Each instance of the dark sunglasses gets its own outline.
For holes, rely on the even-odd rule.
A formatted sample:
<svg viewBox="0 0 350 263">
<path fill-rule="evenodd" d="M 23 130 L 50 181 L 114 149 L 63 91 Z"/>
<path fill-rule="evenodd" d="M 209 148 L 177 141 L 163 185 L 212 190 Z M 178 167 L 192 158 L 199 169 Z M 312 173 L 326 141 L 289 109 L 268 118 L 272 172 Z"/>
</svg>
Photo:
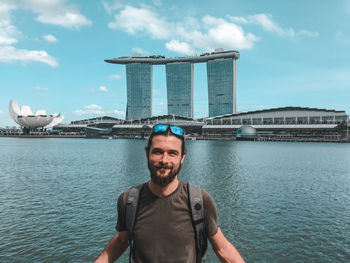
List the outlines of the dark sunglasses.
<svg viewBox="0 0 350 263">
<path fill-rule="evenodd" d="M 156 133 L 163 133 L 167 131 L 170 128 L 171 133 L 178 136 L 183 136 L 184 132 L 182 128 L 174 125 L 160 124 L 156 124 L 158 125 L 153 126 L 153 132 Z"/>
</svg>

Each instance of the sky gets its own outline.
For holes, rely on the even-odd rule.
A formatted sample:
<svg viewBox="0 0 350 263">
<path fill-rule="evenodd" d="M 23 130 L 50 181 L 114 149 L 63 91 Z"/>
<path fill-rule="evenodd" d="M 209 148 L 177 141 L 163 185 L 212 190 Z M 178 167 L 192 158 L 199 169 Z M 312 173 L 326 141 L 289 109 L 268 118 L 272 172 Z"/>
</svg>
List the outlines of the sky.
<svg viewBox="0 0 350 263">
<path fill-rule="evenodd" d="M 59 113 L 65 116 L 64 122 L 102 116 L 125 118 L 126 100 L 126 86 L 125 65 L 107 64 L 104 60 L 138 53 L 143 56 L 162 55 L 166 57 L 191 56 L 213 51 L 217 48 L 240 51 L 240 58 L 237 62 L 237 111 L 241 112 L 288 106 L 313 107 L 327 109 L 344 110 L 350 114 L 350 0 L 284 0 L 179 0 L 175 1 L 155 0 L 88 0 L 0 0 L 0 127 L 17 126 L 8 114 L 9 100 L 16 100 L 20 105 L 29 105 L 34 111 L 45 109 L 48 114 Z M 205 62 L 194 65 L 194 118 L 208 117 L 208 94 Z M 165 65 L 153 66 L 153 88 L 152 115 L 167 114 Z"/>
</svg>

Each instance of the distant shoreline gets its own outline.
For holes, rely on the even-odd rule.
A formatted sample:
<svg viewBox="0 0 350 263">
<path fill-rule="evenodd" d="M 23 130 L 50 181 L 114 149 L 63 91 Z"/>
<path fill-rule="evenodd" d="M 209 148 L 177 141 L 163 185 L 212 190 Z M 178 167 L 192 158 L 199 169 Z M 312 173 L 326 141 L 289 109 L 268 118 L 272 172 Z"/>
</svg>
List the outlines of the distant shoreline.
<svg viewBox="0 0 350 263">
<path fill-rule="evenodd" d="M 0 135 L 0 137 L 4 137 L 19 138 L 84 138 L 87 136 L 83 135 Z"/>
<path fill-rule="evenodd" d="M 256 141 L 260 142 L 264 141 L 266 142 L 270 141 L 281 142 L 321 142 L 328 143 L 326 142 L 335 143 L 350 143 L 350 138 L 348 139 L 343 138 L 343 139 L 316 138 L 279 138 L 260 137 L 252 139 L 240 139 L 239 141 Z M 75 138 L 98 139 L 143 139 L 138 136 L 134 137 L 130 136 L 116 137 L 109 136 L 95 137 L 88 137 L 85 135 L 33 135 L 18 135 L 20 134 L 12 135 L 6 135 L 0 134 L 0 139 L 1 137 L 14 138 Z M 189 140 L 210 140 L 229 141 L 227 140 L 238 141 L 236 137 L 223 137 L 198 136 L 194 137 L 188 137 L 184 139 Z M 149 138 L 144 138 L 145 140 Z"/>
</svg>

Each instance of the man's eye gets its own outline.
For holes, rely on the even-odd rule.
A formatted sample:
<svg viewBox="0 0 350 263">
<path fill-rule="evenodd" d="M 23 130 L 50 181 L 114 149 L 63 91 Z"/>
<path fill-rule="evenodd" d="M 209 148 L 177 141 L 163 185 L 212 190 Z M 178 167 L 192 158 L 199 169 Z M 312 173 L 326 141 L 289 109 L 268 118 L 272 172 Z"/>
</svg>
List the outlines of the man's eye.
<svg viewBox="0 0 350 263">
<path fill-rule="evenodd" d="M 169 152 L 169 155 L 172 156 L 177 156 L 177 152 Z"/>
</svg>

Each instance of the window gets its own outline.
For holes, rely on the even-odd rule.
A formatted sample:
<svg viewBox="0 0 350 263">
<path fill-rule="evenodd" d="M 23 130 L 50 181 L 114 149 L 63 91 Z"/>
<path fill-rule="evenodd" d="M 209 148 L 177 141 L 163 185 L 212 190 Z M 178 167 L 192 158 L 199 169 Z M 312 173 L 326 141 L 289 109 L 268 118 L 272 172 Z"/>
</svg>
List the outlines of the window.
<svg viewBox="0 0 350 263">
<path fill-rule="evenodd" d="M 273 124 L 273 119 L 271 118 L 263 118 L 263 124 Z"/>
</svg>

